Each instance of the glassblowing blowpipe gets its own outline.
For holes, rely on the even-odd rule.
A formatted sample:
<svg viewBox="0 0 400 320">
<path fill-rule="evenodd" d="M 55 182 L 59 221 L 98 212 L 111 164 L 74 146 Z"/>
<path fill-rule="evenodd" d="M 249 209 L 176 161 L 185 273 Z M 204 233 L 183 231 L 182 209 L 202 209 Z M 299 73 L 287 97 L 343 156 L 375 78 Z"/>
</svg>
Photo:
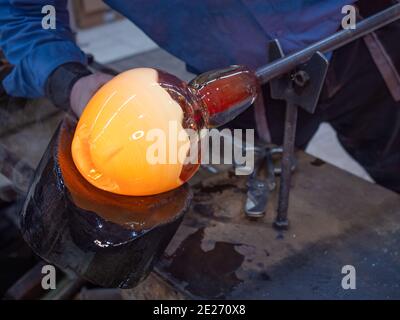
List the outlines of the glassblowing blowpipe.
<svg viewBox="0 0 400 320">
<path fill-rule="evenodd" d="M 204 128 L 218 127 L 230 121 L 250 106 L 255 100 L 258 90 L 258 81 L 255 73 L 242 66 L 232 66 L 225 69 L 207 72 L 197 77 L 188 84 L 170 74 L 156 69 L 146 68 L 133 69 L 119 74 L 98 90 L 86 107 L 77 125 L 71 148 L 73 160 L 81 175 L 90 183 L 99 189 L 118 194 L 132 196 L 154 195 L 176 188 L 192 177 L 199 167 L 200 159 L 196 162 L 186 161 L 194 142 L 200 155 L 200 141 L 190 139 L 187 128 L 197 133 Z M 171 149 L 171 143 L 176 147 Z"/>
</svg>

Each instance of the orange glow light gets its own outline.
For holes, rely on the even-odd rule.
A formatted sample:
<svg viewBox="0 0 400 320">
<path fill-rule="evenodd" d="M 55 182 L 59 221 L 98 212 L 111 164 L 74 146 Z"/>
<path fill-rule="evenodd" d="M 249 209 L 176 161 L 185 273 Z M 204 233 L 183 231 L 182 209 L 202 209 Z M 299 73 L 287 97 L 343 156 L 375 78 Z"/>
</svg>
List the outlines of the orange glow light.
<svg viewBox="0 0 400 320">
<path fill-rule="evenodd" d="M 78 169 L 85 179 L 98 188 L 111 192 L 124 195 L 149 195 L 156 194 L 176 188 L 184 182 L 180 177 L 183 167 L 182 162 L 155 164 L 149 162 L 147 156 L 148 149 L 156 141 L 147 139 L 147 134 L 153 129 L 161 130 L 166 133 L 166 144 L 172 143 L 168 134 L 169 123 L 174 123 L 178 126 L 178 130 L 183 130 L 182 126 L 184 115 L 182 108 L 160 84 L 158 70 L 146 68 L 140 68 L 127 71 L 117 76 L 103 86 L 92 98 L 85 109 L 77 126 L 72 144 L 72 154 L 74 162 Z M 182 141 L 177 141 L 177 147 L 189 148 L 189 139 L 186 135 Z"/>
</svg>

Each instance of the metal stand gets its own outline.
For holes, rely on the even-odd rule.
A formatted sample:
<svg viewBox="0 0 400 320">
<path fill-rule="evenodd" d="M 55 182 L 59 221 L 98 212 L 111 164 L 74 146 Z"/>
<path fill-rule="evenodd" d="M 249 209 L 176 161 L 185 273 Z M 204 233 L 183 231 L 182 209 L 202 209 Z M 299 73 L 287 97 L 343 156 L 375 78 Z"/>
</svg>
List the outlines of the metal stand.
<svg viewBox="0 0 400 320">
<path fill-rule="evenodd" d="M 285 130 L 283 148 L 283 153 L 281 165 L 280 187 L 279 192 L 277 215 L 274 224 L 275 227 L 279 229 L 288 229 L 288 221 L 287 217 L 289 202 L 289 198 L 291 179 L 291 168 L 293 163 L 295 138 L 297 124 L 297 120 L 298 110 L 296 106 L 288 102 L 286 109 Z"/>
<path fill-rule="evenodd" d="M 309 61 L 298 66 L 290 72 L 270 82 L 272 99 L 286 100 L 286 115 L 284 131 L 283 153 L 281 167 L 282 165 L 277 214 L 274 224 L 274 227 L 281 230 L 289 227 L 288 217 L 289 199 L 292 168 L 294 164 L 294 152 L 297 122 L 298 108 L 300 107 L 314 114 L 326 75 L 328 67 L 328 61 L 320 52 L 316 52 Z M 271 61 L 277 60 L 285 57 L 278 41 L 274 39 L 269 46 L 269 57 Z"/>
</svg>

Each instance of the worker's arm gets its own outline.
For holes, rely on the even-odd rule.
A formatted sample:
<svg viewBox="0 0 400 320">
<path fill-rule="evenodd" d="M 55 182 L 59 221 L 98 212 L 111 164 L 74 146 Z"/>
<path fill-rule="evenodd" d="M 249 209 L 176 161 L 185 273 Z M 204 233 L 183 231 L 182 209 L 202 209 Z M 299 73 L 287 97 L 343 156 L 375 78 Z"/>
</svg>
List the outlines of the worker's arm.
<svg viewBox="0 0 400 320">
<path fill-rule="evenodd" d="M 69 18 L 66 0 L 51 1 L 47 0 L 0 0 L 0 46 L 8 60 L 14 67 L 12 71 L 3 81 L 2 85 L 8 94 L 14 96 L 35 98 L 47 95 L 55 104 L 65 109 L 70 106 L 70 94 L 75 83 L 83 77 L 91 75 L 86 66 L 86 57 L 73 40 L 73 35 L 69 26 Z M 42 13 L 42 7 L 49 4 L 55 6 L 56 20 L 55 29 L 43 29 L 42 20 L 47 13 Z"/>
</svg>

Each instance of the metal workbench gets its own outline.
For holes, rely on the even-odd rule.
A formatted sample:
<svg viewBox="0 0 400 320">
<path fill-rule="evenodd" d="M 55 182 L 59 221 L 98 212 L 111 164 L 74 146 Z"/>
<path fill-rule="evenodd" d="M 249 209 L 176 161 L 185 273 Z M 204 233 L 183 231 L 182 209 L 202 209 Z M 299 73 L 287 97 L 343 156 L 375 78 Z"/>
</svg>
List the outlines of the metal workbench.
<svg viewBox="0 0 400 320">
<path fill-rule="evenodd" d="M 167 250 L 164 257 L 150 277 L 137 288 L 124 291 L 125 298 L 145 298 L 268 299 L 389 299 L 400 298 L 400 196 L 379 186 L 363 180 L 302 152 L 298 152 L 299 167 L 293 177 L 290 208 L 291 228 L 287 231 L 280 232 L 272 228 L 276 203 L 276 191 L 272 196 L 266 216 L 260 220 L 251 221 L 246 218 L 243 209 L 246 193 L 246 178 L 233 175 L 229 170 L 209 177 L 194 185 L 195 197 L 191 209 Z M 353 265 L 356 271 L 356 290 L 344 290 L 341 284 L 343 276 L 342 267 L 346 265 Z"/>
</svg>

